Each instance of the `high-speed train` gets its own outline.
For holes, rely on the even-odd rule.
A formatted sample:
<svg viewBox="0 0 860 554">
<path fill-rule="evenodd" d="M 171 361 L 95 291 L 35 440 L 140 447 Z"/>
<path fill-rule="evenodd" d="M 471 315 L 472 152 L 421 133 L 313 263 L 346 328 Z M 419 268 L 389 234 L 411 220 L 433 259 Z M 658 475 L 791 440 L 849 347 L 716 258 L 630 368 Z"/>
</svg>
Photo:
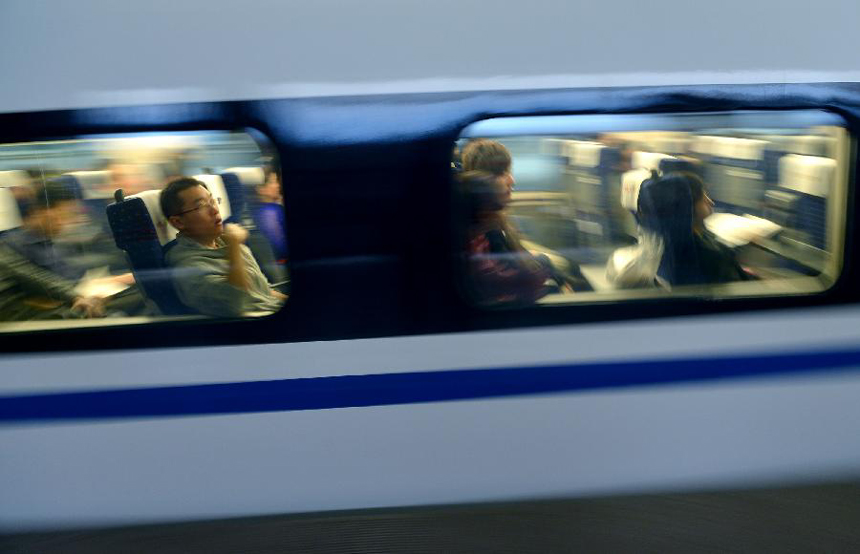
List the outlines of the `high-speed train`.
<svg viewBox="0 0 860 554">
<path fill-rule="evenodd" d="M 215 6 L 196 0 L 121 5 L 101 0 L 46 5 L 13 0 L 0 7 L 0 73 L 0 242 L 28 219 L 12 180 L 72 179 L 79 197 L 78 220 L 52 242 L 69 247 L 104 233 L 110 250 L 76 249 L 62 263 L 82 266 L 105 254 L 132 273 L 147 303 L 140 312 L 0 323 L 0 545 L 12 551 L 454 550 L 479 551 L 786 549 L 851 550 L 858 537 L 860 454 L 860 310 L 857 306 L 856 169 L 860 108 L 855 2 L 832 0 L 806 7 L 732 1 L 694 6 L 674 0 L 640 4 L 550 1 L 495 6 L 485 2 L 252 2 Z M 264 240 L 258 260 L 270 281 L 287 280 L 289 299 L 277 313 L 217 317 L 169 308 L 109 214 L 137 204 L 156 253 L 175 236 L 153 196 L 171 176 L 195 176 L 208 184 L 221 215 L 253 229 L 252 200 L 271 169 L 281 185 L 286 257 Z M 579 280 L 581 287 L 557 286 L 533 302 L 491 306 L 472 295 L 462 237 L 468 232 L 456 155 L 478 138 L 504 145 L 515 186 L 505 216 L 520 230 L 523 248 Z M 612 281 L 609 265 L 643 245 L 638 171 L 669 174 L 676 166 L 700 175 L 715 206 L 704 224 L 752 278 L 739 282 L 685 284 L 664 273 L 658 286 L 626 287 Z"/>
</svg>

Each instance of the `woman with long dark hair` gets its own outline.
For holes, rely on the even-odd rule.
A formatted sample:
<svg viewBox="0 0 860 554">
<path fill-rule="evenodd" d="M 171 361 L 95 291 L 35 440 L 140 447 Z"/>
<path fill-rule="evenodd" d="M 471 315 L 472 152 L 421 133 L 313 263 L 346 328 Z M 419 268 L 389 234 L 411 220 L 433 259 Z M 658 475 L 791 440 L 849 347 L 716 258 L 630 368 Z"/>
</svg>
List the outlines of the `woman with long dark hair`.
<svg viewBox="0 0 860 554">
<path fill-rule="evenodd" d="M 712 284 L 751 279 L 750 275 L 743 270 L 736 260 L 733 251 L 719 242 L 705 227 L 704 221 L 713 211 L 713 203 L 708 196 L 703 182 L 696 174 L 685 172 L 673 172 L 644 184 L 640 193 L 639 204 L 643 227 L 653 231 L 662 238 L 663 252 L 657 272 L 657 278 L 670 286 Z"/>
</svg>

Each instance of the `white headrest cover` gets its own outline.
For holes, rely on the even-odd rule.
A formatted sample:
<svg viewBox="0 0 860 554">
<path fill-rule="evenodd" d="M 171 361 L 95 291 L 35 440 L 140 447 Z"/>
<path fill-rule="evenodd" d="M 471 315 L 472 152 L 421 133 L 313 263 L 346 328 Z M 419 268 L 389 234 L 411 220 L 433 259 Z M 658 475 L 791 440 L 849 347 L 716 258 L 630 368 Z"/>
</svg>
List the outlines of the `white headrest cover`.
<svg viewBox="0 0 860 554">
<path fill-rule="evenodd" d="M 665 136 L 663 137 L 658 137 L 651 141 L 653 151 L 674 154 L 682 154 L 686 153 L 691 142 L 688 137 Z"/>
<path fill-rule="evenodd" d="M 624 172 L 622 176 L 622 185 L 620 201 L 624 208 L 634 213 L 638 212 L 638 198 L 642 182 L 650 177 L 651 174 L 649 170 L 642 168 Z"/>
<path fill-rule="evenodd" d="M 19 170 L 13 170 L 9 171 L 0 171 L 0 187 L 26 186 L 29 182 L 29 177 L 25 171 Z"/>
<path fill-rule="evenodd" d="M 828 147 L 828 138 L 821 136 L 813 136 L 797 136 L 793 137 L 790 147 L 791 152 L 795 154 L 810 156 L 826 156 Z"/>
<path fill-rule="evenodd" d="M 827 197 L 832 187 L 835 175 L 836 163 L 835 159 L 792 154 L 781 157 L 779 164 L 779 185 L 785 188 L 803 193 L 821 197 Z"/>
<path fill-rule="evenodd" d="M 653 152 L 647 152 L 637 151 L 632 154 L 631 163 L 632 167 L 638 169 L 655 170 L 659 170 L 659 164 L 662 159 L 673 159 L 673 156 L 661 153 Z"/>
<path fill-rule="evenodd" d="M 716 137 L 703 135 L 695 136 L 690 147 L 691 151 L 699 154 L 708 155 L 712 153 L 712 146 Z"/>
<path fill-rule="evenodd" d="M 606 146 L 597 142 L 573 141 L 569 141 L 568 146 L 568 154 L 572 165 L 579 167 L 584 167 L 588 168 L 597 167 L 600 162 L 600 152 Z"/>
<path fill-rule="evenodd" d="M 764 151 L 768 143 L 763 140 L 728 137 L 717 137 L 711 147 L 711 153 L 715 156 L 726 158 L 742 160 L 762 160 Z"/>
<path fill-rule="evenodd" d="M 12 191 L 8 188 L 0 188 L 0 231 L 4 231 L 18 227 L 22 224 L 22 220 L 19 208 Z"/>
<path fill-rule="evenodd" d="M 163 245 L 175 238 L 178 232 L 173 226 L 169 224 L 162 211 L 159 203 L 160 191 L 156 190 L 147 190 L 134 195 L 129 196 L 128 198 L 139 198 L 143 200 L 155 227 L 160 243 Z"/>
<path fill-rule="evenodd" d="M 258 186 L 264 184 L 265 174 L 262 168 L 258 167 L 234 167 L 225 170 L 221 173 L 232 173 L 236 174 L 242 184 L 249 186 Z"/>
<path fill-rule="evenodd" d="M 81 186 L 83 199 L 91 199 L 112 198 L 112 193 L 108 188 L 110 181 L 110 171 L 78 171 L 67 174 L 76 177 Z"/>
<path fill-rule="evenodd" d="M 225 220 L 229 218 L 231 214 L 229 199 L 226 192 L 226 189 L 220 176 L 216 175 L 196 175 L 194 178 L 205 183 L 213 198 L 220 198 L 220 203 L 218 207 L 222 219 Z"/>
</svg>

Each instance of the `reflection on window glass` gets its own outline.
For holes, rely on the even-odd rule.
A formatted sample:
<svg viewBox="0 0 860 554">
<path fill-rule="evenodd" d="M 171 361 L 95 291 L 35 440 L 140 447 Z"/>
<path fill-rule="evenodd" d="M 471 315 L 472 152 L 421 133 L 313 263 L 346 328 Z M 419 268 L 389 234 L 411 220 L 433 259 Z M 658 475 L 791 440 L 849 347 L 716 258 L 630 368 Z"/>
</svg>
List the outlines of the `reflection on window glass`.
<svg viewBox="0 0 860 554">
<path fill-rule="evenodd" d="M 288 296 L 287 243 L 277 160 L 272 152 L 265 152 L 245 133 L 203 132 L 92 137 L 63 141 L 0 145 L 0 318 L 2 330 L 49 328 L 100 320 L 112 324 L 153 321 L 167 316 L 214 316 L 235 317 L 265 315 L 278 310 Z"/>
<path fill-rule="evenodd" d="M 652 116 L 513 118 L 482 121 L 467 128 L 456 145 L 452 166 L 461 202 L 464 282 L 473 301 L 485 306 L 511 306 L 667 295 L 740 296 L 817 293 L 831 285 L 840 272 L 847 184 L 844 167 L 848 138 L 838 119 L 824 112 L 766 113 Z"/>
</svg>

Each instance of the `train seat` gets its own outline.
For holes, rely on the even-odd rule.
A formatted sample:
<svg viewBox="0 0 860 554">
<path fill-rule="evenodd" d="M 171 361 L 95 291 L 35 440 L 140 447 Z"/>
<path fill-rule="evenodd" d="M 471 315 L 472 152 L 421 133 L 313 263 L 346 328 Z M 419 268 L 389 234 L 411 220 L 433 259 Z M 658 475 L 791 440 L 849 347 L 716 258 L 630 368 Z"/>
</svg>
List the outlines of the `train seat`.
<svg viewBox="0 0 860 554">
<path fill-rule="evenodd" d="M 758 216 L 762 213 L 767 185 L 765 181 L 765 160 L 764 153 L 769 141 L 731 137 L 717 137 L 711 144 L 711 153 L 706 178 L 710 195 L 718 210 L 741 215 L 747 213 Z"/>
<path fill-rule="evenodd" d="M 22 218 L 18 204 L 11 190 L 5 187 L 0 189 L 0 233 L 22 226 Z"/>
<path fill-rule="evenodd" d="M 250 218 L 248 211 L 249 200 L 256 197 L 256 187 L 263 184 L 265 177 L 264 171 L 258 167 L 233 167 L 225 170 L 220 174 L 233 212 L 233 219 L 246 225 L 250 225 Z"/>
<path fill-rule="evenodd" d="M 161 211 L 159 204 L 159 190 L 148 190 L 123 199 L 119 190 L 117 201 L 106 208 L 109 223 L 117 247 L 126 253 L 137 283 L 145 295 L 155 303 L 164 315 L 182 315 L 193 313 L 180 302 L 173 287 L 169 270 L 164 263 L 164 249 L 175 238 L 177 231 L 169 223 Z"/>
<path fill-rule="evenodd" d="M 563 152 L 568 160 L 567 185 L 569 196 L 575 209 L 577 229 L 583 244 L 599 246 L 611 241 L 612 237 L 625 234 L 624 228 L 614 223 L 623 219 L 619 196 L 620 192 L 619 149 L 596 142 L 584 141 L 566 141 Z"/>
<path fill-rule="evenodd" d="M 827 201 L 834 184 L 836 160 L 829 158 L 791 154 L 783 157 L 780 161 L 779 185 L 775 191 L 782 194 L 783 202 L 790 217 L 791 227 L 798 235 L 798 240 L 820 249 L 825 249 L 827 245 Z"/>
<path fill-rule="evenodd" d="M 8 170 L 6 171 L 0 171 L 0 188 L 4 188 L 20 186 L 27 186 L 30 180 L 26 172 L 22 170 Z"/>
</svg>

